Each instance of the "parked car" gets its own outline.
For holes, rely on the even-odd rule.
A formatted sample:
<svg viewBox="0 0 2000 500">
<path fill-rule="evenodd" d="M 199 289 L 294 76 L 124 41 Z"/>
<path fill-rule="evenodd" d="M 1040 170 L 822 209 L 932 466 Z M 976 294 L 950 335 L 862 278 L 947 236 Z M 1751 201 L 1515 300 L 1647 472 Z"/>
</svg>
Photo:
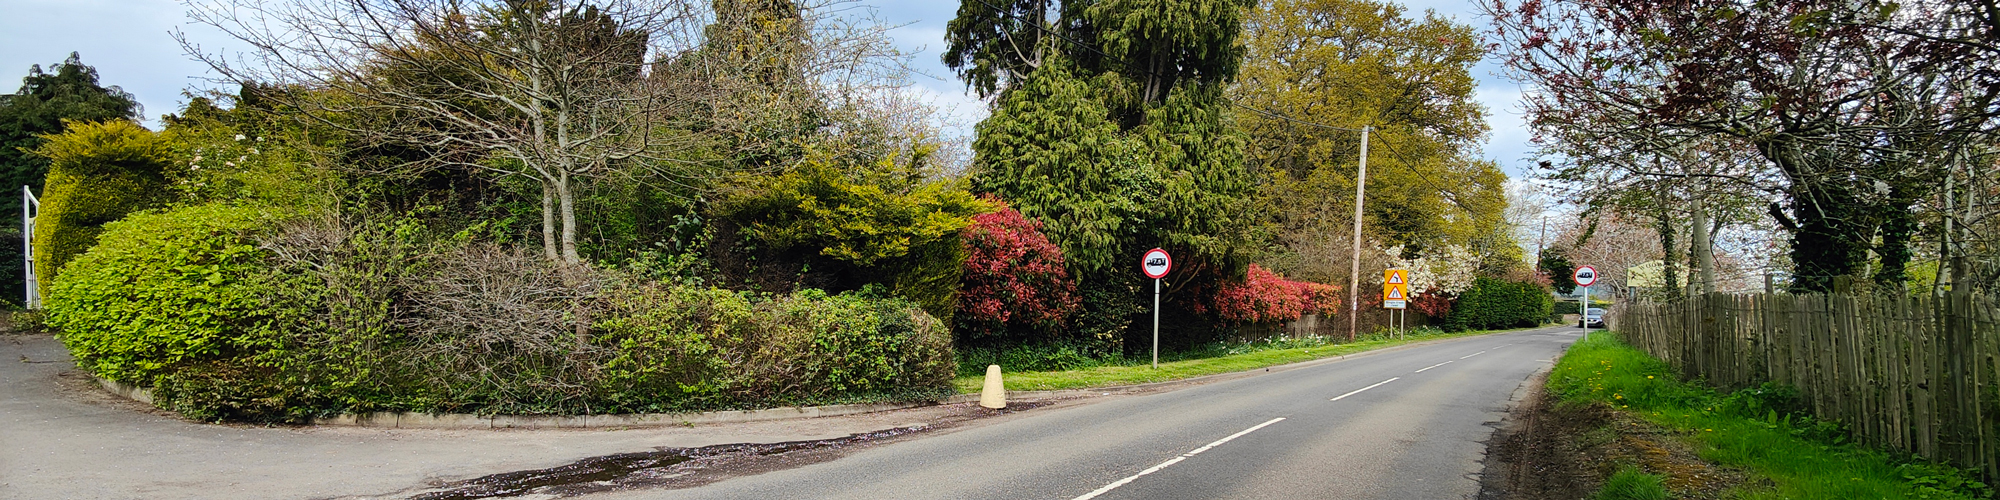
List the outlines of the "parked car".
<svg viewBox="0 0 2000 500">
<path fill-rule="evenodd" d="M 1602 308 L 1588 308 L 1580 320 L 1579 328 L 1585 327 L 1600 328 L 1604 327 L 1604 322 L 1603 315 L 1606 311 Z"/>
</svg>

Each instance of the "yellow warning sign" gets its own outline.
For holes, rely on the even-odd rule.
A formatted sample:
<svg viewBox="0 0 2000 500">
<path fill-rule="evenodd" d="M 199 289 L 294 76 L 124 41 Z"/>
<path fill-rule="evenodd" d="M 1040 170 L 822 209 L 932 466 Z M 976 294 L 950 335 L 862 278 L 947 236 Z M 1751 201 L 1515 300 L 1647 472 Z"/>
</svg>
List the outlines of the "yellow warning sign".
<svg viewBox="0 0 2000 500">
<path fill-rule="evenodd" d="M 1384 271 L 1383 290 L 1383 307 L 1393 309 L 1402 309 L 1406 307 L 1406 302 L 1409 296 L 1409 283 L 1408 270 L 1404 269 L 1388 269 Z"/>
</svg>

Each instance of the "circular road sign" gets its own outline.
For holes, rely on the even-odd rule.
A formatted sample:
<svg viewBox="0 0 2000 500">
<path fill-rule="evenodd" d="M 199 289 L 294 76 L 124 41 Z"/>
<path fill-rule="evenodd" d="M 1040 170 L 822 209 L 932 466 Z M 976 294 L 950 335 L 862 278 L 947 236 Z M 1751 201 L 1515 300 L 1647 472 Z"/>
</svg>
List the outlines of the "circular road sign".
<svg viewBox="0 0 2000 500">
<path fill-rule="evenodd" d="M 1588 287 L 1597 282 L 1598 274 L 1594 267 L 1588 266 L 1582 266 L 1575 269 L 1573 276 L 1573 280 L 1580 286 Z"/>
<path fill-rule="evenodd" d="M 1159 248 L 1155 248 L 1146 252 L 1142 258 L 1142 269 L 1147 276 L 1154 279 L 1161 279 L 1171 270 L 1171 259 L 1167 252 Z"/>
</svg>

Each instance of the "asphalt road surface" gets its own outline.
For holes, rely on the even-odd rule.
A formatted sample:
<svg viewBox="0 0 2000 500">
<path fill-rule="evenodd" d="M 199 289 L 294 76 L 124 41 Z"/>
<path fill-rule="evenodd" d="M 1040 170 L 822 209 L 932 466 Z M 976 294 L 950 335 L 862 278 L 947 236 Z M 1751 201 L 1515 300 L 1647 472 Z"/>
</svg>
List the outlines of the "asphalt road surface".
<svg viewBox="0 0 2000 500">
<path fill-rule="evenodd" d="M 628 491 L 589 496 L 593 499 L 678 498 L 1199 499 L 1455 499 L 1476 497 L 1488 441 L 1511 402 L 1525 395 L 1521 389 L 1581 334 L 1578 328 L 1562 327 L 1465 338 L 1370 354 L 1328 363 L 1142 396 L 1113 399 L 869 449 L 831 462 L 728 480 L 695 489 Z"/>
</svg>

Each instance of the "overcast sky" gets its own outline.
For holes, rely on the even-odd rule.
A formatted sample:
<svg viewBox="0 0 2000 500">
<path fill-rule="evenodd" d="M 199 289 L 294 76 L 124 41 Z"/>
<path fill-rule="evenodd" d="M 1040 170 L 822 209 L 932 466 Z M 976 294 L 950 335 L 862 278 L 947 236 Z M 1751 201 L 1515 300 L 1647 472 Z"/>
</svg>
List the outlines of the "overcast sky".
<svg viewBox="0 0 2000 500">
<path fill-rule="evenodd" d="M 81 61 L 98 69 L 103 84 L 118 86 L 140 98 L 149 124 L 157 125 L 158 116 L 176 111 L 185 101 L 183 90 L 208 87 L 203 78 L 211 75 L 205 66 L 188 58 L 170 33 L 176 30 L 188 32 L 190 39 L 209 47 L 234 47 L 227 38 L 206 27 L 189 23 L 179 2 L 168 0 L 0 0 L 0 77 L 0 92 L 12 92 L 31 64 L 52 65 L 73 51 L 81 53 Z M 925 74 L 913 75 L 914 90 L 952 114 L 947 121 L 962 124 L 964 133 L 985 114 L 984 105 L 965 91 L 965 87 L 940 61 L 944 26 L 955 14 L 957 3 L 939 0 L 873 0 L 860 3 L 877 7 L 879 18 L 899 27 L 891 33 L 898 45 L 916 55 L 914 63 Z M 1489 60 L 1474 69 L 1473 76 L 1479 80 L 1478 99 L 1487 107 L 1492 131 L 1485 152 L 1515 178 L 1521 178 L 1527 166 L 1528 140 L 1518 108 L 1519 87 L 1503 78 L 1496 62 Z M 1483 30 L 1488 26 L 1470 0 L 1418 0 L 1403 3 L 1411 8 L 1413 18 L 1428 9 Z"/>
</svg>

